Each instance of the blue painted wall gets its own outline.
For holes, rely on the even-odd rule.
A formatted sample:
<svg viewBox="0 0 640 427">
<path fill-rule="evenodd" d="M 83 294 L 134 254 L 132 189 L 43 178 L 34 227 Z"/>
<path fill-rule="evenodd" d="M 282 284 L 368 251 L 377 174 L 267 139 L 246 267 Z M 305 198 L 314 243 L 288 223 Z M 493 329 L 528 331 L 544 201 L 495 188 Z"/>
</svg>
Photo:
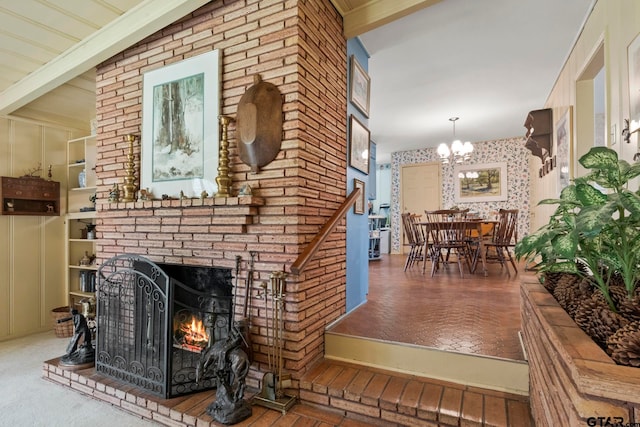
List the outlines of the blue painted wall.
<svg viewBox="0 0 640 427">
<path fill-rule="evenodd" d="M 355 215 L 352 208 L 347 214 L 346 241 L 347 256 L 346 261 L 346 311 L 349 312 L 366 301 L 368 290 L 368 248 L 369 242 L 367 209 L 365 204 L 365 215 Z M 368 62 L 369 56 L 357 37 L 347 40 L 347 55 L 348 59 L 347 66 L 347 93 L 350 93 L 350 67 L 351 55 L 355 56 L 362 67 L 368 72 Z M 350 194 L 354 187 L 354 178 L 364 181 L 368 191 L 368 175 L 348 166 L 347 171 L 347 194 Z M 349 117 L 353 114 L 362 123 L 368 127 L 368 119 L 356 108 L 350 103 L 347 95 L 347 123 L 349 127 Z M 349 146 L 347 146 L 347 165 L 348 161 Z M 349 134 L 349 129 L 347 129 L 347 139 Z"/>
</svg>

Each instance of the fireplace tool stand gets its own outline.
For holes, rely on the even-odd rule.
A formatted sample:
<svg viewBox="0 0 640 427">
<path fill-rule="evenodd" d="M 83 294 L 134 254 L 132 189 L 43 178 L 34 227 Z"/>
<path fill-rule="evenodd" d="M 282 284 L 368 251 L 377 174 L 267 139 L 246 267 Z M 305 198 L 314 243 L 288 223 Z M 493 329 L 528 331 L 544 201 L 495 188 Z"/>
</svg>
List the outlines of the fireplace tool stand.
<svg viewBox="0 0 640 427">
<path fill-rule="evenodd" d="M 264 299 L 265 311 L 269 312 L 269 304 L 271 309 L 271 324 L 266 318 L 266 326 L 267 338 L 270 342 L 268 348 L 268 362 L 269 370 L 264 376 L 262 382 L 262 392 L 254 397 L 253 403 L 262 406 L 281 411 L 283 415 L 296 403 L 296 397 L 287 395 L 284 390 L 290 383 L 291 379 L 290 374 L 283 374 L 283 329 L 284 295 L 286 274 L 282 272 L 273 272 L 270 277 L 271 289 L 264 281 L 261 286 L 264 290 L 258 295 Z"/>
</svg>

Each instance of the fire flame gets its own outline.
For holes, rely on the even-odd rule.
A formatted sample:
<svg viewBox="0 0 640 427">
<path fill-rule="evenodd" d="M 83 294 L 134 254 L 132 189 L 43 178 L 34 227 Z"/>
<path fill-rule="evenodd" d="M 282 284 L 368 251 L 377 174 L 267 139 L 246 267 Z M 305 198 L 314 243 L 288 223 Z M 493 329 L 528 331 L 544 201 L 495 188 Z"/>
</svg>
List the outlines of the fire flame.
<svg viewBox="0 0 640 427">
<path fill-rule="evenodd" d="M 185 322 L 180 326 L 180 330 L 183 335 L 183 343 L 189 346 L 194 346 L 200 348 L 205 348 L 209 340 L 208 334 L 207 334 L 202 321 L 193 316 L 191 318 L 191 322 Z"/>
</svg>

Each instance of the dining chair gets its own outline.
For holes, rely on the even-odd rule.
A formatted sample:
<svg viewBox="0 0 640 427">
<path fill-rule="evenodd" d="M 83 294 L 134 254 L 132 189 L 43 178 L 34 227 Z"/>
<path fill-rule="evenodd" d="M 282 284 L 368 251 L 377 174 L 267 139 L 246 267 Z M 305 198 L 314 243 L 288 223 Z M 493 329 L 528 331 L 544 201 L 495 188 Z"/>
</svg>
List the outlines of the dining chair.
<svg viewBox="0 0 640 427">
<path fill-rule="evenodd" d="M 464 277 L 462 262 L 466 262 L 468 268 L 471 270 L 468 241 L 467 226 L 467 222 L 466 217 L 468 210 L 437 210 L 435 211 L 425 211 L 426 217 L 426 221 L 429 237 L 432 242 L 429 254 L 432 263 L 431 276 L 438 270 L 441 263 L 446 266 L 450 261 L 450 257 L 452 253 L 455 255 L 461 277 Z"/>
<path fill-rule="evenodd" d="M 408 213 L 401 213 L 402 222 L 406 240 L 409 247 L 409 251 L 405 262 L 404 271 L 413 266 L 417 262 L 423 260 L 423 250 L 425 242 L 424 239 L 424 234 L 418 223 L 419 215 Z"/>
<path fill-rule="evenodd" d="M 495 225 L 493 233 L 489 238 L 484 241 L 487 262 L 492 262 L 501 264 L 501 269 L 506 266 L 509 277 L 510 273 L 507 263 L 508 259 L 517 275 L 518 271 L 513 255 L 511 251 L 517 242 L 518 238 L 517 231 L 518 209 L 500 209 L 498 212 L 498 223 Z"/>
</svg>

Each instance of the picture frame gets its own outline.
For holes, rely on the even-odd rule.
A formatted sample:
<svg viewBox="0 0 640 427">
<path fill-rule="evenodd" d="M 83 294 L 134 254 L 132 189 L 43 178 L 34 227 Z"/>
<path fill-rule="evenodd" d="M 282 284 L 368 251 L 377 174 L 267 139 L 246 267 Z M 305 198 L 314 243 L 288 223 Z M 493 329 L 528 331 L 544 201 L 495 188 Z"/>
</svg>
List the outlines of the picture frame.
<svg viewBox="0 0 640 427">
<path fill-rule="evenodd" d="M 349 97 L 352 104 L 368 118 L 369 117 L 370 101 L 370 77 L 353 54 L 350 59 L 350 86 Z"/>
<path fill-rule="evenodd" d="M 570 184 L 571 176 L 571 168 L 570 164 L 572 141 L 572 131 L 573 109 L 571 105 L 560 111 L 559 117 L 554 126 L 554 131 L 556 142 L 556 163 L 558 182 L 558 194 L 567 186 Z"/>
<path fill-rule="evenodd" d="M 354 213 L 360 215 L 364 214 L 365 210 L 365 182 L 358 179 L 354 178 L 354 189 L 361 188 L 361 193 L 354 205 Z"/>
<path fill-rule="evenodd" d="M 630 117 L 629 122 L 629 135 L 640 130 L 640 32 L 629 45 L 627 50 L 628 60 L 628 74 L 629 96 L 629 113 Z"/>
<path fill-rule="evenodd" d="M 204 191 L 211 196 L 217 191 L 216 174 L 218 163 L 219 141 L 220 87 L 221 63 L 219 50 L 214 50 L 143 74 L 143 84 L 141 156 L 140 188 L 153 194 L 155 198 L 200 197 Z"/>
<path fill-rule="evenodd" d="M 507 165 L 504 161 L 494 163 L 477 164 L 461 165 L 455 165 L 454 170 L 455 203 L 504 201 L 507 200 L 508 193 L 507 180 Z"/>
<path fill-rule="evenodd" d="M 353 115 L 350 116 L 349 137 L 349 166 L 350 166 L 368 175 L 369 171 L 370 136 L 370 131 Z"/>
</svg>

